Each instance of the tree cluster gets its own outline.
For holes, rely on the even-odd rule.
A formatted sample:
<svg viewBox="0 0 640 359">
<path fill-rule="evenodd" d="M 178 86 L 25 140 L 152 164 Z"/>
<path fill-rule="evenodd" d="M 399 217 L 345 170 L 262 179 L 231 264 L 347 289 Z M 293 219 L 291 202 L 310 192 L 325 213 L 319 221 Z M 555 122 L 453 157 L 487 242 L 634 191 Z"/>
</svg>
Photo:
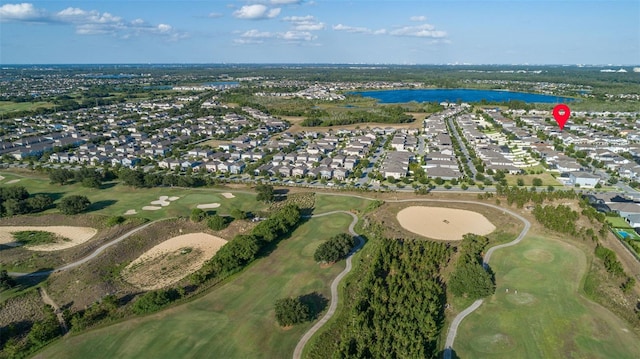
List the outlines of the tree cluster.
<svg viewBox="0 0 640 359">
<path fill-rule="evenodd" d="M 621 264 L 618 260 L 615 252 L 598 244 L 595 249 L 595 256 L 603 261 L 606 271 L 615 276 L 619 276 L 624 275 L 624 270 Z"/>
<path fill-rule="evenodd" d="M 49 169 L 49 176 L 51 183 L 63 185 L 73 182 L 80 183 L 82 186 L 92 188 L 100 188 L 103 181 L 111 177 L 105 176 L 99 171 L 93 168 L 82 168 L 74 171 L 67 169 L 62 168 L 58 169 Z"/>
<path fill-rule="evenodd" d="M 23 214 L 40 212 L 47 209 L 52 206 L 53 200 L 48 196 L 41 194 L 31 196 L 25 188 L 21 186 L 11 186 L 7 187 L 0 187 L 0 216 L 9 216 Z"/>
<path fill-rule="evenodd" d="M 354 237 L 346 233 L 342 233 L 332 237 L 318 247 L 314 253 L 314 259 L 316 262 L 329 263 L 333 263 L 347 256 L 355 244 Z"/>
<path fill-rule="evenodd" d="M 376 246 L 365 272 L 354 283 L 353 297 L 348 299 L 349 304 L 347 318 L 342 322 L 339 336 L 313 348 L 312 357 L 366 358 L 377 357 L 402 358 L 430 358 L 437 356 L 437 344 L 444 321 L 444 305 L 446 300 L 443 285 L 439 277 L 440 266 L 447 262 L 452 251 L 444 244 L 432 242 L 394 240 L 382 239 Z"/>
<path fill-rule="evenodd" d="M 577 233 L 576 222 L 579 217 L 578 213 L 567 206 L 563 205 L 559 205 L 555 207 L 551 205 L 542 206 L 540 205 L 536 205 L 532 212 L 537 221 L 541 223 L 546 228 L 562 233 L 574 235 Z"/>
<path fill-rule="evenodd" d="M 276 319 L 279 325 L 284 327 L 293 325 L 304 322 L 310 319 L 309 308 L 300 301 L 299 298 L 285 298 L 275 301 L 275 313 Z"/>
<path fill-rule="evenodd" d="M 468 234 L 464 236 L 459 248 L 460 256 L 451 277 L 448 282 L 448 288 L 455 296 L 464 296 L 473 299 L 477 299 L 488 296 L 494 293 L 495 289 L 495 283 L 492 274 L 484 269 L 482 254 L 484 249 L 488 243 L 488 238 L 472 234 Z"/>
<path fill-rule="evenodd" d="M 522 208 L 527 203 L 532 202 L 536 204 L 542 204 L 544 201 L 562 199 L 576 199 L 578 196 L 576 192 L 572 190 L 556 191 L 542 191 L 528 190 L 525 188 L 520 188 L 515 186 L 509 187 L 508 186 L 496 185 L 496 195 L 506 197 L 508 206 L 516 203 L 517 208 Z"/>
</svg>

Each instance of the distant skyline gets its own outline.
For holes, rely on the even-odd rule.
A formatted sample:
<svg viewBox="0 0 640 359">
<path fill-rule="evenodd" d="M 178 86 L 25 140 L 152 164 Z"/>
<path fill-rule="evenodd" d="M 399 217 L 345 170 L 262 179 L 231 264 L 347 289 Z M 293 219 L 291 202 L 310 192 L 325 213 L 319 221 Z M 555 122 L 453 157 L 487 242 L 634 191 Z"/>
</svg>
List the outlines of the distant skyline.
<svg viewBox="0 0 640 359">
<path fill-rule="evenodd" d="M 0 2 L 0 64 L 158 63 L 352 63 L 375 64 L 557 64 L 640 65 L 640 0 L 479 1 L 387 0 L 383 1 L 297 0 L 245 0 L 211 1 L 195 0 L 69 1 L 52 0 L 23 2 Z"/>
</svg>

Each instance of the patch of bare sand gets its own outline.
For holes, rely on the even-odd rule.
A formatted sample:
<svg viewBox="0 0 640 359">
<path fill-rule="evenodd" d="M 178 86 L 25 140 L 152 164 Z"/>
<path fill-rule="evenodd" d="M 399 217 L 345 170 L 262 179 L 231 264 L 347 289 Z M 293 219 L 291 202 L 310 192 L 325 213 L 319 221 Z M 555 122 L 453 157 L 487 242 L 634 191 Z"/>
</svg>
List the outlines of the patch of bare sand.
<svg viewBox="0 0 640 359">
<path fill-rule="evenodd" d="M 220 207 L 220 203 L 210 203 L 206 204 L 201 204 L 197 205 L 197 208 L 200 209 L 211 209 Z"/>
<path fill-rule="evenodd" d="M 162 207 L 154 206 L 145 206 L 141 208 L 143 209 L 141 210 L 153 211 L 162 209 Z"/>
<path fill-rule="evenodd" d="M 224 192 L 226 193 L 221 193 L 222 196 L 227 199 L 235 198 L 235 196 L 233 194 L 229 192 Z"/>
<path fill-rule="evenodd" d="M 493 232 L 496 228 L 486 217 L 479 213 L 466 210 L 438 207 L 418 206 L 412 206 L 403 209 L 397 213 L 397 217 L 398 221 L 403 228 L 417 234 L 430 238 L 444 240 L 461 240 L 464 234 L 471 233 L 481 235 L 485 235 Z"/>
<path fill-rule="evenodd" d="M 6 177 L 0 176 L 0 181 L 4 180 L 5 178 Z"/>
<path fill-rule="evenodd" d="M 127 210 L 124 214 L 125 215 L 133 215 L 137 214 L 137 211 L 134 209 L 129 209 L 131 210 Z"/>
<path fill-rule="evenodd" d="M 18 246 L 12 234 L 13 232 L 28 231 L 43 231 L 50 232 L 65 238 L 69 241 L 61 241 L 57 243 L 53 243 L 33 246 L 28 246 L 23 248 L 35 251 L 53 251 L 65 249 L 73 247 L 83 243 L 89 240 L 97 233 L 96 229 L 88 227 L 58 226 L 0 226 L 0 244 L 13 245 Z"/>
<path fill-rule="evenodd" d="M 11 180 L 7 182 L 5 183 L 7 184 L 12 184 L 16 183 L 20 181 L 20 179 L 13 179 L 15 180 Z"/>
<path fill-rule="evenodd" d="M 143 290 L 152 290 L 162 288 L 177 282 L 186 276 L 197 270 L 221 248 L 227 241 L 219 237 L 203 233 L 192 233 L 171 238 L 150 249 L 132 262 L 122 271 L 123 278 L 128 282 Z"/>
</svg>

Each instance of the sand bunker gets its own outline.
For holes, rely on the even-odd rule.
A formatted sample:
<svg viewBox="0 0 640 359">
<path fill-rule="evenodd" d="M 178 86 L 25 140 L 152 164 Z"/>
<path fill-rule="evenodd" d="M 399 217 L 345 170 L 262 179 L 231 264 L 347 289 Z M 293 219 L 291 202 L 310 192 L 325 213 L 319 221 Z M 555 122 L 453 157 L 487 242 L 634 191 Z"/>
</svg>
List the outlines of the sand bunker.
<svg viewBox="0 0 640 359">
<path fill-rule="evenodd" d="M 137 211 L 134 209 L 129 209 L 131 210 L 127 210 L 124 214 L 125 215 L 133 215 L 137 214 Z"/>
<path fill-rule="evenodd" d="M 128 282 L 143 290 L 152 290 L 162 288 L 177 282 L 186 276 L 200 268 L 206 260 L 210 259 L 227 241 L 221 238 L 204 233 L 192 233 L 171 238 L 152 248 L 130 263 L 122 272 L 123 278 Z"/>
<path fill-rule="evenodd" d="M 397 213 L 397 217 L 398 221 L 402 227 L 414 233 L 430 238 L 444 240 L 461 240 L 464 234 L 471 233 L 481 235 L 485 235 L 494 231 L 496 227 L 485 217 L 481 214 L 476 212 L 465 210 L 437 207 L 412 206 L 403 209 Z"/>
<path fill-rule="evenodd" d="M 170 203 L 171 202 L 179 199 L 181 197 L 178 197 L 160 196 L 158 200 L 151 201 L 150 204 L 153 205 L 157 205 L 162 206 L 164 207 L 169 205 Z"/>
<path fill-rule="evenodd" d="M 228 199 L 235 198 L 235 197 L 232 193 L 228 193 L 228 192 L 226 193 L 221 193 L 221 194 L 223 197 Z"/>
<path fill-rule="evenodd" d="M 206 204 L 201 204 L 197 205 L 197 208 L 200 209 L 211 209 L 220 207 L 220 203 L 210 203 Z"/>
<path fill-rule="evenodd" d="M 52 243 L 40 245 L 24 247 L 24 248 L 35 251 L 52 251 L 65 249 L 73 247 L 83 243 L 87 241 L 97 233 L 96 229 L 88 227 L 58 226 L 0 226 L 0 244 L 5 244 L 11 246 L 17 246 L 18 244 L 11 233 L 23 231 L 44 231 L 53 233 L 65 238 L 69 239 L 69 241 L 62 241 L 58 243 Z"/>
<path fill-rule="evenodd" d="M 162 207 L 154 206 L 145 206 L 141 208 L 143 209 L 141 210 L 153 211 L 162 209 Z"/>
<path fill-rule="evenodd" d="M 0 176 L 0 181 L 4 180 L 5 178 L 6 177 Z"/>
<path fill-rule="evenodd" d="M 7 182 L 5 183 L 7 184 L 12 184 L 16 183 L 20 181 L 20 179 L 13 179 L 15 180 L 11 180 Z"/>
</svg>

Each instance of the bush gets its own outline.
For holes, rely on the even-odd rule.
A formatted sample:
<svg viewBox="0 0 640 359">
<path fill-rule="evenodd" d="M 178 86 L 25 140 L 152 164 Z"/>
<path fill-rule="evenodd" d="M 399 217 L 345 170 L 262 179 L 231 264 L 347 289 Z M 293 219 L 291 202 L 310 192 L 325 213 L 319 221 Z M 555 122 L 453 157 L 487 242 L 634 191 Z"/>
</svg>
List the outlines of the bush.
<svg viewBox="0 0 640 359">
<path fill-rule="evenodd" d="M 227 227 L 229 223 L 226 218 L 217 214 L 212 216 L 207 220 L 207 225 L 211 230 L 218 231 L 223 229 Z"/>
<path fill-rule="evenodd" d="M 154 312 L 162 308 L 162 307 L 179 298 L 177 291 L 173 290 L 159 290 L 147 292 L 143 295 L 133 304 L 132 309 L 136 314 L 144 314 Z"/>
<path fill-rule="evenodd" d="M 207 213 L 201 209 L 199 208 L 194 208 L 191 212 L 190 219 L 191 221 L 196 222 L 200 222 L 206 218 L 207 217 Z"/>
<path fill-rule="evenodd" d="M 0 290 L 8 289 L 11 288 L 16 285 L 16 283 L 14 279 L 9 276 L 7 270 L 2 269 L 1 271 L 0 269 Z"/>
<path fill-rule="evenodd" d="M 113 216 L 109 218 L 108 218 L 106 222 L 106 224 L 108 227 L 112 227 L 123 223 L 126 221 L 126 218 L 122 216 Z"/>
<path fill-rule="evenodd" d="M 309 310 L 298 298 L 284 298 L 276 301 L 275 306 L 275 313 L 277 322 L 282 326 L 289 326 L 304 322 L 309 320 Z"/>
<path fill-rule="evenodd" d="M 314 254 L 314 260 L 317 262 L 332 263 L 346 257 L 355 243 L 354 239 L 351 235 L 344 233 L 335 236 L 320 245 L 316 250 Z"/>
<path fill-rule="evenodd" d="M 242 220 L 247 219 L 247 213 L 239 209 L 234 209 L 231 211 L 231 215 L 234 219 L 238 220 Z"/>
<path fill-rule="evenodd" d="M 88 208 L 92 204 L 86 196 L 76 195 L 72 195 L 62 199 L 58 205 L 58 209 L 64 214 L 69 215 L 79 214 Z"/>
</svg>

